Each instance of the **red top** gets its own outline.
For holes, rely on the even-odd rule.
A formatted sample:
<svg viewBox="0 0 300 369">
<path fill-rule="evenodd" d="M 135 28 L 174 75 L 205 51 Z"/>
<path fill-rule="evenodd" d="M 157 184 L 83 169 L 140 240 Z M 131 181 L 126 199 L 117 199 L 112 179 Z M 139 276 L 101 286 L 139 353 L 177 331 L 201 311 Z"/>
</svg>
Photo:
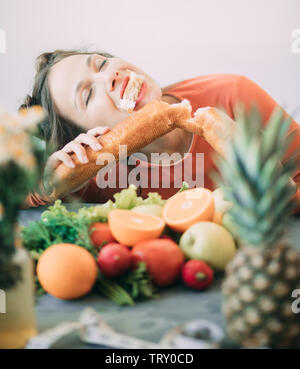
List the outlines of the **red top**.
<svg viewBox="0 0 300 369">
<path fill-rule="evenodd" d="M 163 198 L 167 198 L 177 192 L 182 182 L 180 176 L 193 187 L 203 186 L 210 189 L 214 189 L 214 185 L 209 176 L 210 169 L 215 168 L 212 159 L 213 149 L 208 143 L 198 136 L 194 135 L 189 151 L 184 159 L 178 161 L 169 168 L 162 165 L 149 164 L 142 161 L 138 162 L 135 155 L 131 157 L 133 165 L 127 166 L 126 161 L 117 164 L 116 170 L 105 168 L 96 177 L 91 179 L 88 184 L 73 194 L 80 197 L 83 202 L 102 203 L 112 198 L 113 194 L 127 187 L 129 183 L 135 183 L 139 189 L 139 195 L 145 197 L 149 191 L 160 193 Z M 172 95 L 181 100 L 187 99 L 191 102 L 193 112 L 200 107 L 223 107 L 229 116 L 233 118 L 233 108 L 238 102 L 242 102 L 248 110 L 253 102 L 258 106 L 263 116 L 264 123 L 266 123 L 272 112 L 278 104 L 273 100 L 271 96 L 255 83 L 244 76 L 228 74 L 214 74 L 199 77 L 180 82 L 168 87 L 164 94 Z M 295 137 L 287 153 L 286 160 L 296 147 L 300 147 L 300 126 L 294 120 L 288 130 L 296 132 Z M 48 200 L 35 194 L 30 194 L 25 202 L 30 206 L 47 205 Z M 119 174 L 120 170 L 128 173 L 128 182 L 119 185 Z M 300 165 L 293 177 L 296 182 L 300 183 Z M 196 168 L 203 168 L 204 174 L 198 169 L 196 173 Z M 300 188 L 296 195 L 300 200 Z M 116 184 L 115 188 L 111 188 L 112 184 Z M 107 183 L 110 188 L 104 188 Z M 168 184 L 168 176 L 170 176 L 170 181 Z M 127 174 L 121 179 L 127 178 Z"/>
</svg>

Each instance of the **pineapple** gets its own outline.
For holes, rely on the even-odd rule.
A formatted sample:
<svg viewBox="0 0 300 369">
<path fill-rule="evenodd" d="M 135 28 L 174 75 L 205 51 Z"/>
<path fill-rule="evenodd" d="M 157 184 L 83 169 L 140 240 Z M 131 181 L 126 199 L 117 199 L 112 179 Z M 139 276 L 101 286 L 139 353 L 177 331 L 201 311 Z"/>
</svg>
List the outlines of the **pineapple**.
<svg viewBox="0 0 300 369">
<path fill-rule="evenodd" d="M 225 279 L 222 287 L 223 299 L 223 310 L 227 323 L 227 330 L 232 339 L 245 347 L 267 346 L 273 348 L 300 348 L 300 315 L 292 312 L 292 291 L 300 287 L 300 253 L 287 244 L 284 238 L 287 222 L 295 204 L 292 199 L 295 189 L 291 184 L 290 178 L 297 165 L 295 156 L 287 161 L 284 166 L 280 164 L 293 137 L 286 134 L 291 120 L 284 118 L 280 108 L 274 111 L 265 129 L 263 129 L 259 112 L 253 107 L 247 115 L 241 108 L 237 117 L 238 129 L 232 143 L 226 147 L 226 160 L 218 157 L 216 161 L 222 177 L 217 178 L 218 183 L 226 186 L 225 197 L 234 204 L 226 216 L 230 217 L 231 230 L 240 246 L 235 258 L 227 266 Z"/>
</svg>

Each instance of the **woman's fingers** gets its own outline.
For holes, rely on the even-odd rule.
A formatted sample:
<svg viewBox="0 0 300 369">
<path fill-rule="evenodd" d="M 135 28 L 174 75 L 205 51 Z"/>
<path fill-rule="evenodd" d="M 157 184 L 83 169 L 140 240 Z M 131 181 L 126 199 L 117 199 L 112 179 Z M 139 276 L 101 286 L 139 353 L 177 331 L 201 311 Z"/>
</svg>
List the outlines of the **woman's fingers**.
<svg viewBox="0 0 300 369">
<path fill-rule="evenodd" d="M 77 137 L 76 137 L 74 141 L 76 142 L 85 144 L 91 147 L 92 150 L 97 151 L 101 150 L 102 149 L 102 145 L 101 145 L 96 137 L 92 135 L 88 134 L 81 134 Z"/>
<path fill-rule="evenodd" d="M 61 150 L 52 154 L 48 161 L 48 166 L 49 170 L 54 169 L 62 162 L 69 168 L 75 168 L 75 164 L 70 156 L 65 152 Z"/>
<path fill-rule="evenodd" d="M 93 128 L 88 131 L 87 132 L 88 135 L 91 135 L 95 137 L 103 135 L 109 131 L 110 131 L 110 128 L 108 127 L 104 127 L 101 126 Z"/>
<path fill-rule="evenodd" d="M 89 160 L 88 159 L 85 148 L 79 143 L 74 141 L 72 141 L 66 145 L 61 151 L 63 151 L 66 153 L 70 153 L 74 152 L 78 159 L 82 164 L 84 164 L 88 163 Z"/>
<path fill-rule="evenodd" d="M 72 141 L 66 145 L 60 150 L 51 155 L 47 166 L 49 170 L 51 169 L 55 169 L 59 164 L 61 162 L 69 168 L 75 168 L 76 165 L 69 154 L 74 153 L 82 164 L 85 164 L 89 162 L 85 148 L 82 144 L 89 146 L 92 150 L 97 151 L 101 150 L 102 146 L 96 137 L 100 136 L 106 133 L 110 130 L 109 127 L 97 127 L 90 130 L 85 134 L 81 134 Z"/>
</svg>

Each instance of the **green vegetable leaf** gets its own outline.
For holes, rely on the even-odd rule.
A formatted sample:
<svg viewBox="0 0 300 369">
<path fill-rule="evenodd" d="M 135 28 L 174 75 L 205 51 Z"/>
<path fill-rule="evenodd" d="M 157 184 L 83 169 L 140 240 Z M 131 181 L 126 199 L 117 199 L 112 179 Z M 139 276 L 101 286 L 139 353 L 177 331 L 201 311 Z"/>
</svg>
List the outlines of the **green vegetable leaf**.
<svg viewBox="0 0 300 369">
<path fill-rule="evenodd" d="M 94 289 L 107 298 L 121 306 L 128 305 L 134 305 L 134 301 L 128 292 L 123 288 L 116 282 L 110 279 L 106 278 L 102 275 L 99 275 L 99 276 L 94 287 Z"/>
<path fill-rule="evenodd" d="M 143 205 L 143 201 L 142 197 L 138 197 L 136 191 L 137 190 L 136 186 L 132 185 L 129 185 L 128 189 L 125 189 L 118 193 L 114 194 L 115 203 L 114 204 L 114 208 L 119 209 L 125 209 L 129 210 L 139 205 Z"/>
<path fill-rule="evenodd" d="M 163 200 L 159 194 L 155 192 L 149 192 L 147 198 L 144 200 L 143 201 L 142 205 L 155 205 L 164 206 L 166 201 L 167 200 Z"/>
<path fill-rule="evenodd" d="M 151 278 L 147 271 L 146 266 L 144 262 L 139 262 L 137 267 L 124 276 L 120 277 L 117 281 L 132 297 L 135 301 L 149 299 L 158 297 L 156 288 L 153 283 Z"/>
<path fill-rule="evenodd" d="M 185 191 L 189 189 L 189 187 L 188 183 L 184 181 L 182 184 L 182 186 L 178 192 L 179 193 Z"/>
<path fill-rule="evenodd" d="M 83 247 L 95 255 L 96 251 L 91 242 L 88 227 L 89 223 L 88 220 L 74 212 L 69 211 L 61 204 L 61 200 L 57 200 L 54 205 L 49 207 L 46 211 L 43 212 L 39 221 L 30 222 L 28 226 L 23 228 L 21 232 L 24 247 L 31 252 L 35 252 L 35 258 L 51 245 L 59 243 L 72 243 Z"/>
</svg>

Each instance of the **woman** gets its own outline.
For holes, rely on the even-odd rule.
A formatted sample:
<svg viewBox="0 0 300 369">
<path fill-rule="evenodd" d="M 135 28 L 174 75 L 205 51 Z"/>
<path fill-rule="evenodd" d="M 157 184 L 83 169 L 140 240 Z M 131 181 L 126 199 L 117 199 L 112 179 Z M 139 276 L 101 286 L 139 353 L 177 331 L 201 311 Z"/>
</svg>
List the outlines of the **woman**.
<svg viewBox="0 0 300 369">
<path fill-rule="evenodd" d="M 41 125 L 41 135 L 55 148 L 55 152 L 49 157 L 46 168 L 49 173 L 61 162 L 72 169 L 75 165 L 69 154 L 74 153 L 82 164 L 88 161 L 85 149 L 88 145 L 97 152 L 102 149 L 96 137 L 104 134 L 117 123 L 127 118 L 129 113 L 119 108 L 120 96 L 123 81 L 130 71 L 144 76 L 147 88 L 143 97 L 136 107 L 136 111 L 152 100 L 162 100 L 171 104 L 187 99 L 191 102 L 193 112 L 200 107 L 210 106 L 221 107 L 233 118 L 233 111 L 236 103 L 242 102 L 248 110 L 252 103 L 256 103 L 266 123 L 271 113 L 277 104 L 263 89 L 247 78 L 239 75 L 221 74 L 202 76 L 177 83 L 161 89 L 157 82 L 143 71 L 122 59 L 105 53 L 91 53 L 57 50 L 52 53 L 44 53 L 37 60 L 35 81 L 32 96 L 28 96 L 22 107 L 38 104 L 42 105 L 48 114 L 48 120 Z M 212 160 L 213 148 L 201 138 L 178 128 L 145 147 L 142 151 L 149 159 L 152 152 L 180 153 L 183 157 L 188 152 L 191 159 L 191 186 L 196 184 L 192 181 L 196 171 L 196 153 L 204 153 L 204 187 L 211 189 L 215 188 L 208 174 L 214 166 Z M 104 202 L 111 198 L 114 192 L 119 192 L 121 188 L 113 186 L 103 187 L 99 181 L 105 182 L 105 179 L 93 178 L 74 193 L 86 202 Z M 149 175 L 147 184 L 138 189 L 143 198 L 150 191 L 158 191 L 165 199 L 178 190 L 174 185 L 176 163 L 167 167 L 172 174 L 169 188 L 163 188 L 160 177 L 158 186 L 152 187 Z M 27 197 L 27 206 L 37 206 L 49 203 L 48 195 L 35 193 Z M 287 156 L 300 144 L 300 126 L 294 120 L 289 130 L 297 132 Z M 139 162 L 141 175 L 150 173 L 154 165 L 161 171 L 165 170 L 163 165 Z M 300 168 L 294 177 L 294 181 L 300 183 Z M 128 172 L 130 165 L 126 162 L 121 162 Z"/>
</svg>

